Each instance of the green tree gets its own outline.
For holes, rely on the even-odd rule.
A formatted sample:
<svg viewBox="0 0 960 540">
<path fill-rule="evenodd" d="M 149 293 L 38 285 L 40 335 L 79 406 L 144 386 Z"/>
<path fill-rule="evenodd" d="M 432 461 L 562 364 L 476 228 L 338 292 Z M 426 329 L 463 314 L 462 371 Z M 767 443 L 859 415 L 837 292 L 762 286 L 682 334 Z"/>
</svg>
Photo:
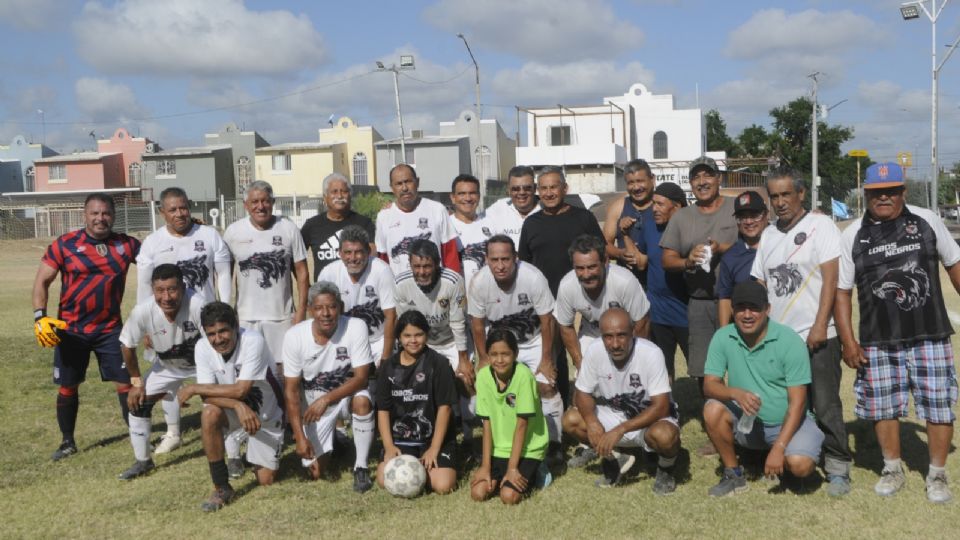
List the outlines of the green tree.
<svg viewBox="0 0 960 540">
<path fill-rule="evenodd" d="M 954 163 L 950 170 L 941 174 L 939 178 L 938 187 L 938 203 L 942 205 L 945 204 L 955 204 L 957 201 L 957 192 L 960 191 L 960 161 Z"/>
<path fill-rule="evenodd" d="M 725 151 L 728 157 L 736 157 L 742 154 L 735 140 L 730 137 L 727 132 L 726 124 L 716 109 L 712 109 L 705 114 L 706 137 L 707 151 Z"/>
<path fill-rule="evenodd" d="M 769 156 L 769 150 L 770 134 L 768 134 L 764 127 L 756 124 L 753 124 L 743 129 L 737 140 L 739 146 L 742 150 L 744 156 L 757 157 Z"/>
</svg>

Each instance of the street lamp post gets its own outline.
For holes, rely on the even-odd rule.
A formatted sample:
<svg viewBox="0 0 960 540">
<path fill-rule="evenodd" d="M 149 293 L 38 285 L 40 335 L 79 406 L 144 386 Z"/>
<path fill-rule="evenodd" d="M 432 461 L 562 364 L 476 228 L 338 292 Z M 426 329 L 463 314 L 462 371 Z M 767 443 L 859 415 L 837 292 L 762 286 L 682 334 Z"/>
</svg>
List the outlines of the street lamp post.
<svg viewBox="0 0 960 540">
<path fill-rule="evenodd" d="M 951 45 L 938 65 L 936 50 L 937 46 L 936 31 L 936 22 L 949 0 L 914 0 L 902 4 L 900 8 L 901 14 L 904 20 L 918 19 L 921 11 L 930 19 L 932 29 L 931 36 L 931 60 L 932 82 L 931 105 L 931 164 L 932 168 L 931 183 L 934 204 L 932 209 L 939 214 L 938 205 L 938 178 L 939 174 L 938 155 L 938 101 L 939 71 L 960 42 L 960 35 Z M 930 1 L 930 9 L 925 5 Z"/>
<path fill-rule="evenodd" d="M 400 70 L 415 70 L 414 56 L 410 55 L 401 55 L 399 66 L 395 64 L 391 64 L 388 68 L 380 61 L 376 61 L 377 71 L 390 71 L 393 73 L 395 94 L 396 105 L 400 135 L 401 159 L 401 163 L 406 163 L 405 144 L 405 136 L 402 118 L 401 104 L 399 90 L 398 74 Z"/>
<path fill-rule="evenodd" d="M 476 115 L 477 148 L 474 152 L 477 163 L 477 175 L 480 181 L 480 204 L 481 210 L 485 205 L 486 187 L 486 183 L 483 159 L 484 159 L 482 138 L 480 88 L 480 78 L 479 67 L 465 36 L 461 33 L 456 34 L 464 43 L 475 68 Z"/>
</svg>

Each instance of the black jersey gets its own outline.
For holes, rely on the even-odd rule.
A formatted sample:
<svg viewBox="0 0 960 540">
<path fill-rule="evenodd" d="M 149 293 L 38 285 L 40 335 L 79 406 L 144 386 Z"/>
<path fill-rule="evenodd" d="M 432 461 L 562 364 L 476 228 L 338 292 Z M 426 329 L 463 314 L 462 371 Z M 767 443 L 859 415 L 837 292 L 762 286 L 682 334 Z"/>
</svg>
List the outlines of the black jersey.
<svg viewBox="0 0 960 540">
<path fill-rule="evenodd" d="M 440 406 L 447 405 L 452 408 L 457 402 L 453 372 L 446 358 L 428 347 L 414 365 L 402 366 L 399 351 L 381 364 L 377 371 L 376 402 L 378 411 L 389 411 L 392 436 L 395 445 L 418 446 L 429 445 L 436 429 L 437 412 Z M 456 434 L 448 427 L 445 438 L 452 439 Z"/>
</svg>

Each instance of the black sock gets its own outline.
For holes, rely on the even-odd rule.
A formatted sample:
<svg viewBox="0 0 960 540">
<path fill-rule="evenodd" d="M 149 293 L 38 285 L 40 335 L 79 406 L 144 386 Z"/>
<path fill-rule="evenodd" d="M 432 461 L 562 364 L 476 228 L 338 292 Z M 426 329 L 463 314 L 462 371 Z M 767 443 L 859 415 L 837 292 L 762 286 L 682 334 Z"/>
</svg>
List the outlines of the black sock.
<svg viewBox="0 0 960 540">
<path fill-rule="evenodd" d="M 229 486 L 229 475 L 227 466 L 225 460 L 221 460 L 214 462 L 208 462 L 211 478 L 216 487 L 220 487 Z"/>
<path fill-rule="evenodd" d="M 66 396 L 58 393 L 56 403 L 56 412 L 58 424 L 62 435 L 63 442 L 74 442 L 74 434 L 79 405 L 79 398 L 77 394 Z"/>
<path fill-rule="evenodd" d="M 129 425 L 128 416 L 129 416 L 128 397 L 128 391 L 123 392 L 118 392 L 117 395 L 121 410 L 123 420 L 126 425 Z"/>
</svg>

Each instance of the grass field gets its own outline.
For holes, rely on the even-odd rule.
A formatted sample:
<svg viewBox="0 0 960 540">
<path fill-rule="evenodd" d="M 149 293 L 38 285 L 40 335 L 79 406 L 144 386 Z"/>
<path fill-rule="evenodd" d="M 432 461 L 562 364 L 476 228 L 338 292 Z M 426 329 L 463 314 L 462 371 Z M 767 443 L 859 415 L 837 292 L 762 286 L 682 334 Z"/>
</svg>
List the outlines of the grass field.
<svg viewBox="0 0 960 540">
<path fill-rule="evenodd" d="M 198 508 L 212 488 L 201 446 L 196 403 L 184 412 L 184 447 L 156 460 L 158 468 L 151 476 L 127 483 L 116 478 L 133 460 L 125 426 L 120 419 L 113 385 L 101 383 L 94 368 L 82 388 L 77 440 L 81 453 L 58 464 L 48 458 L 60 441 L 54 414 L 55 387 L 51 381 L 52 352 L 37 347 L 31 331 L 30 291 L 37 263 L 46 245 L 40 241 L 2 242 L 0 305 L 0 443 L 0 512 L 4 517 L 0 538 L 92 537 L 239 538 L 269 534 L 279 537 L 444 538 L 453 537 L 560 538 L 593 537 L 811 538 L 829 536 L 852 538 L 902 537 L 947 538 L 956 534 L 958 503 L 937 507 L 926 502 L 922 481 L 928 461 L 922 426 L 910 420 L 901 427 L 909 482 L 903 492 L 888 501 L 872 494 L 882 461 L 870 425 L 852 418 L 852 372 L 846 371 L 843 390 L 850 441 L 855 453 L 852 494 L 842 500 L 830 500 L 817 481 L 807 481 L 805 493 L 778 490 L 760 480 L 750 482 L 750 492 L 729 499 L 709 499 L 705 491 L 718 480 L 718 459 L 698 457 L 695 450 L 708 441 L 698 423 L 694 384 L 682 375 L 675 388 L 684 419 L 678 492 L 662 499 L 651 494 L 652 480 L 640 465 L 625 486 L 604 491 L 592 487 L 599 468 L 571 471 L 517 507 L 505 508 L 497 501 L 480 504 L 471 501 L 464 473 L 458 491 L 448 496 L 428 495 L 412 501 L 394 499 L 378 488 L 362 496 L 354 495 L 346 460 L 339 481 L 309 483 L 301 479 L 298 462 L 289 445 L 285 450 L 279 484 L 260 489 L 249 473 L 234 485 L 242 496 L 218 514 L 205 515 Z M 129 313 L 135 294 L 135 276 L 131 275 L 123 311 Z M 960 465 L 955 454 L 947 467 L 952 479 L 960 479 Z M 960 313 L 960 302 L 952 290 L 947 293 L 949 308 Z M 49 306 L 55 309 L 56 286 Z M 159 408 L 154 413 L 155 423 L 161 419 Z M 163 426 L 153 428 L 158 438 Z M 953 488 L 960 497 L 960 483 Z"/>
</svg>

